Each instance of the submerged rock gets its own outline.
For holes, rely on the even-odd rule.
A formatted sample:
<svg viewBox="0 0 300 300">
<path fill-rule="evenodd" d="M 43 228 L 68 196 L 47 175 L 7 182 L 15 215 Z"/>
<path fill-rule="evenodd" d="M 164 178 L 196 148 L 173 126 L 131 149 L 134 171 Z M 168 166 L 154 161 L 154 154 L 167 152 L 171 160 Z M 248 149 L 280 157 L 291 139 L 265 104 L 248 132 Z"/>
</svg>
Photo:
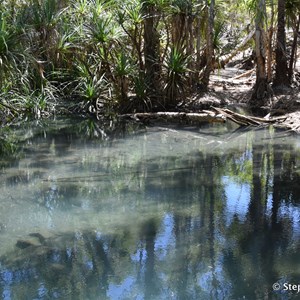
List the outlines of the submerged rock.
<svg viewBox="0 0 300 300">
<path fill-rule="evenodd" d="M 46 239 L 42 234 L 38 233 L 30 233 L 29 236 L 29 238 L 22 240 L 21 239 L 17 241 L 16 246 L 17 247 L 21 249 L 24 249 L 33 246 L 37 247 L 45 244 Z"/>
<path fill-rule="evenodd" d="M 16 248 L 17 247 L 21 249 L 24 249 L 33 245 L 32 244 L 30 241 L 22 240 L 18 240 L 16 244 Z"/>
</svg>

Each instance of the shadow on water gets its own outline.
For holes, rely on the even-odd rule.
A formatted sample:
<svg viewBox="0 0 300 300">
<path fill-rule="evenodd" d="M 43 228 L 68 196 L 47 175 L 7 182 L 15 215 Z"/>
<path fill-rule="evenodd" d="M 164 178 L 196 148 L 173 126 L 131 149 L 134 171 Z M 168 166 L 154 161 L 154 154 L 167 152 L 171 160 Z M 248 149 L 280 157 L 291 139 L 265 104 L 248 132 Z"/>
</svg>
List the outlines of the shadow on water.
<svg viewBox="0 0 300 300">
<path fill-rule="evenodd" d="M 210 136 L 184 131 L 153 131 L 148 133 L 103 144 L 77 143 L 76 139 L 65 139 L 52 135 L 46 148 L 44 139 L 33 141 L 35 151 L 19 161 L 19 166 L 26 164 L 27 180 L 14 180 L 8 168 L 4 173 L 3 194 L 28 191 L 28 197 L 21 198 L 22 214 L 28 213 L 28 218 L 32 223 L 39 222 L 35 227 L 21 223 L 17 236 L 11 228 L 13 223 L 2 224 L 3 235 L 14 241 L 14 248 L 0 256 L 0 293 L 3 299 L 297 299 L 297 294 L 292 291 L 272 291 L 273 282 L 300 284 L 300 259 L 298 254 L 300 245 L 300 211 L 299 170 L 300 160 L 299 141 L 292 137 L 277 138 L 272 130 L 245 132 L 237 136 Z M 7 209 L 15 219 L 19 217 L 16 210 Z M 31 158 L 39 151 L 43 152 L 35 161 Z M 44 218 L 43 223 L 38 217 L 38 213 Z M 45 225 L 48 221 L 51 225 L 50 229 Z M 0 198 L 4 208 L 5 200 Z"/>
</svg>

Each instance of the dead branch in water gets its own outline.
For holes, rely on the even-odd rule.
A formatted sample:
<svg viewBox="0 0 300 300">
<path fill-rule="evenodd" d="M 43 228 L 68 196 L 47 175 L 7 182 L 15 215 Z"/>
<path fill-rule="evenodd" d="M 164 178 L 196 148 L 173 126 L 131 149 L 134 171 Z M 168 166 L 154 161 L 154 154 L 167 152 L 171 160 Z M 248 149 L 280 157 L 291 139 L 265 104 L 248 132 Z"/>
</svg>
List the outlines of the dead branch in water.
<svg viewBox="0 0 300 300">
<path fill-rule="evenodd" d="M 251 116 L 246 116 L 232 111 L 228 109 L 222 109 L 214 107 L 212 107 L 213 110 L 218 113 L 223 115 L 226 118 L 232 121 L 241 126 L 248 126 L 250 125 L 255 126 L 259 126 L 265 124 L 273 124 L 284 121 L 287 118 L 284 116 L 280 117 L 272 118 L 267 117 L 263 118 Z"/>
<path fill-rule="evenodd" d="M 269 125 L 273 124 L 275 127 L 282 128 L 300 133 L 300 124 L 299 119 L 300 113 L 294 113 L 283 116 L 270 118 L 272 117 L 267 116 L 263 118 L 252 116 L 248 116 L 237 113 L 225 108 L 211 107 L 211 110 L 204 110 L 200 112 L 196 113 L 174 112 L 141 113 L 130 114 L 126 114 L 119 116 L 122 118 L 132 119 L 144 123 L 169 123 L 188 124 L 192 124 L 215 123 L 215 122 L 222 123 L 226 122 L 226 120 L 230 120 L 235 123 L 241 126 L 256 126 Z"/>
</svg>

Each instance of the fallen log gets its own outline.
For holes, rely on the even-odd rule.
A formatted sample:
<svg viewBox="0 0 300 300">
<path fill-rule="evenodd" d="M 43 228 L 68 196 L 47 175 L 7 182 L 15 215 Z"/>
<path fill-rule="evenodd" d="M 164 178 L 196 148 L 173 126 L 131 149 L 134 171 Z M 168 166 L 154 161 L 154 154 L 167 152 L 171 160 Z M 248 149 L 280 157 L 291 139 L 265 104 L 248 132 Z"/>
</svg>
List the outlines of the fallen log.
<svg viewBox="0 0 300 300">
<path fill-rule="evenodd" d="M 218 113 L 223 115 L 225 118 L 230 120 L 241 126 L 255 126 L 268 125 L 272 124 L 274 127 L 283 129 L 294 132 L 300 135 L 300 113 L 299 111 L 287 114 L 283 116 L 270 118 L 270 114 L 263 118 L 256 117 L 252 116 L 247 116 L 236 113 L 228 109 L 224 109 L 213 107 L 211 108 Z"/>
<path fill-rule="evenodd" d="M 267 117 L 263 118 L 251 116 L 246 116 L 232 111 L 228 109 L 224 109 L 213 107 L 212 108 L 213 110 L 218 113 L 222 115 L 226 118 L 232 121 L 241 126 L 251 126 L 249 125 L 255 126 L 259 126 L 265 124 L 272 124 L 279 123 L 283 122 L 286 118 L 285 116 L 273 118 Z"/>
<path fill-rule="evenodd" d="M 235 80 L 239 79 L 243 77 L 246 77 L 250 75 L 255 72 L 255 69 L 250 69 L 252 70 L 249 70 L 232 78 L 232 81 Z"/>
<path fill-rule="evenodd" d="M 228 63 L 239 53 L 245 48 L 249 41 L 253 38 L 255 33 L 255 29 L 252 29 L 251 32 L 249 32 L 248 36 L 238 45 L 235 48 L 232 52 L 219 58 L 219 63 L 216 63 L 214 67 L 217 69 L 221 66 L 225 66 Z"/>
<path fill-rule="evenodd" d="M 274 124 L 275 127 L 288 130 L 289 131 L 296 132 L 294 133 L 300 134 L 300 113 L 299 111 L 295 111 L 297 112 L 290 113 L 286 115 L 286 119 L 283 122 Z"/>
<path fill-rule="evenodd" d="M 132 120 L 140 121 L 144 123 L 149 123 L 153 122 L 160 123 L 160 122 L 165 123 L 174 123 L 185 124 L 194 124 L 209 123 L 214 122 L 223 123 L 227 121 L 223 114 L 221 114 L 211 111 L 205 111 L 197 113 L 173 112 L 166 112 L 146 113 L 142 113 L 126 114 L 120 115 L 121 118 L 134 119 Z"/>
<path fill-rule="evenodd" d="M 300 131 L 299 122 L 294 121 L 299 119 L 299 115 L 291 116 L 290 115 L 272 118 L 269 115 L 263 118 L 252 116 L 246 116 L 232 111 L 228 109 L 219 108 L 215 107 L 211 107 L 211 110 L 205 110 L 196 113 L 174 112 L 141 113 L 127 114 L 120 115 L 120 119 L 121 118 L 129 119 L 148 124 L 154 123 L 158 124 L 163 123 L 192 124 L 215 123 L 225 123 L 227 119 L 241 126 L 256 126 L 268 125 L 273 124 L 274 126 L 284 128 L 298 132 Z"/>
</svg>

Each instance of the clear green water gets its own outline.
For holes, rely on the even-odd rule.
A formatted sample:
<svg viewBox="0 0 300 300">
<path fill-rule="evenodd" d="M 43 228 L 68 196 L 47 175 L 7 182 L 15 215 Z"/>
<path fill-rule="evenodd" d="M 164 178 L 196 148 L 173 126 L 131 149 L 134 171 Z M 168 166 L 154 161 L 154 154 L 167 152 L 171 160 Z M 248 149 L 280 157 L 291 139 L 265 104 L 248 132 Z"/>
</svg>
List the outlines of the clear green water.
<svg viewBox="0 0 300 300">
<path fill-rule="evenodd" d="M 154 127 L 138 133 L 103 141 L 85 138 L 83 133 L 73 132 L 70 128 L 54 129 L 45 128 L 36 134 L 25 129 L 23 142 L 13 157 L 1 157 L 0 185 L 0 298 L 5 299 L 299 299 L 297 292 L 292 287 L 286 291 L 286 284 L 300 285 L 300 138 L 268 129 L 236 132 L 215 127 L 205 127 L 195 130 Z M 280 285 L 279 291 L 274 292 L 272 286 L 277 281 Z"/>
</svg>

